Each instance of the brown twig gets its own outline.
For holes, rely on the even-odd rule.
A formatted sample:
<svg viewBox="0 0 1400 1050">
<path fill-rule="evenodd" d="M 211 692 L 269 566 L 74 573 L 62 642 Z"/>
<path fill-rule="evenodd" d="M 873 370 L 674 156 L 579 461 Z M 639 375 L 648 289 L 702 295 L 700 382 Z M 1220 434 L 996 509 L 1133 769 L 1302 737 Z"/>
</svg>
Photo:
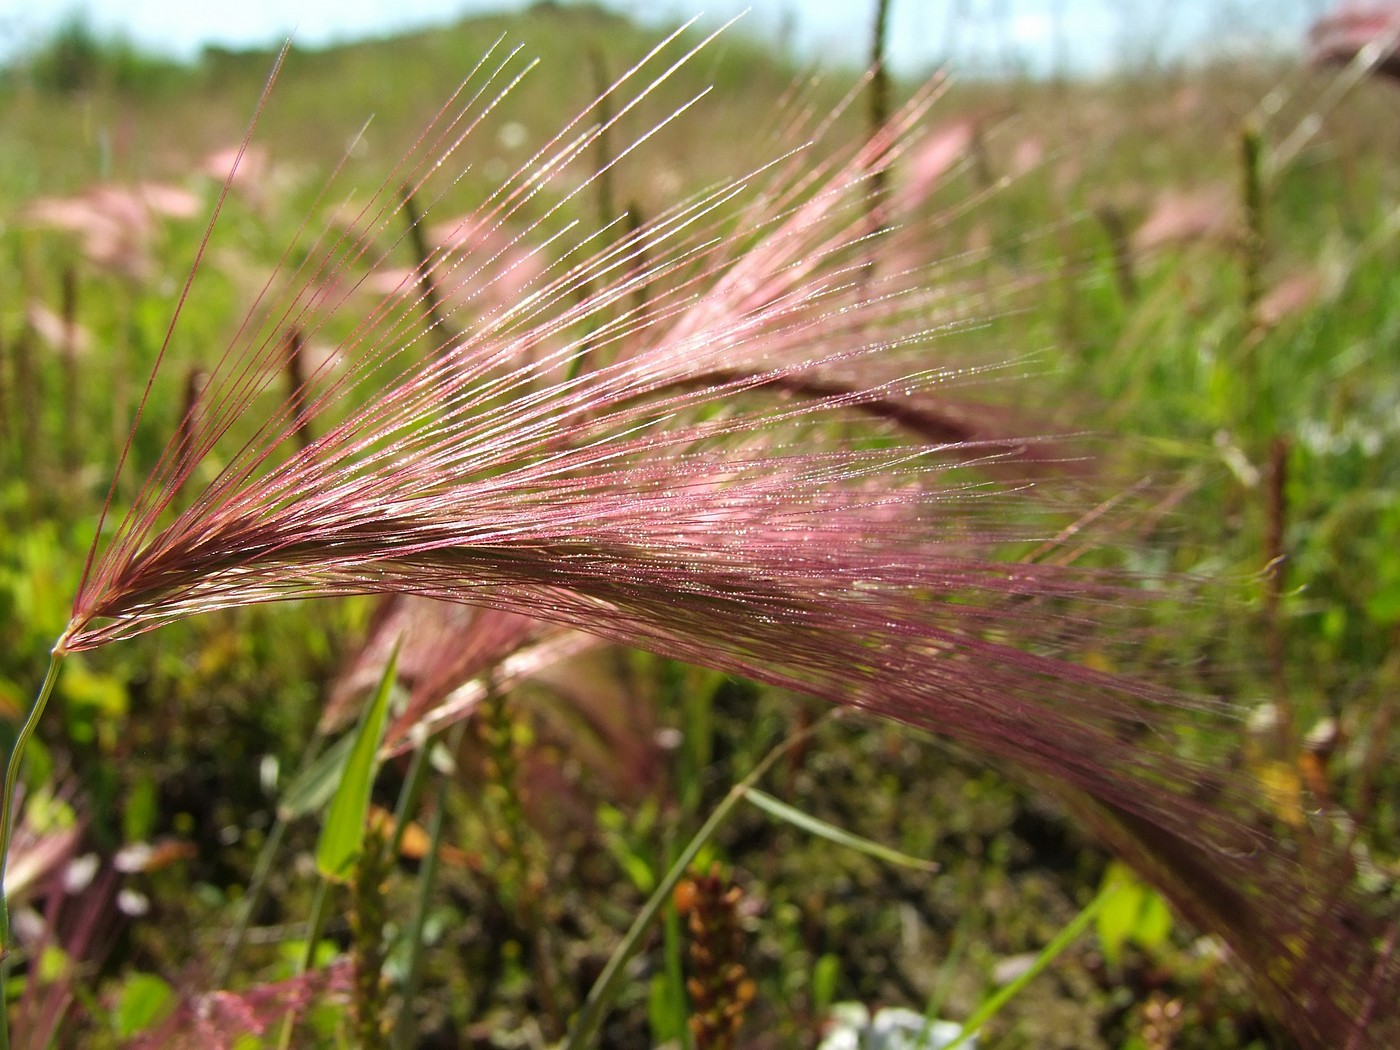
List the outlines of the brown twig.
<svg viewBox="0 0 1400 1050">
<path fill-rule="evenodd" d="M 889 120 L 891 88 L 886 57 L 889 15 L 891 0 L 876 0 L 869 59 L 870 77 L 867 137 L 872 141 L 882 134 Z M 872 230 L 882 230 L 885 222 L 884 212 L 889 191 L 888 170 L 883 166 L 876 166 L 871 173 L 870 190 L 867 199 L 868 216 Z"/>
<path fill-rule="evenodd" d="M 1121 298 L 1127 303 L 1136 301 L 1138 293 L 1138 283 L 1130 246 L 1130 240 L 1124 217 L 1120 209 L 1111 204 L 1105 204 L 1095 209 L 1094 214 L 1107 236 L 1112 256 L 1115 279 Z"/>
<path fill-rule="evenodd" d="M 1255 127 L 1247 126 L 1241 131 L 1242 193 L 1245 220 L 1242 242 L 1244 277 L 1243 306 L 1251 328 L 1255 325 L 1257 308 L 1262 292 L 1262 272 L 1265 243 L 1264 228 L 1264 196 L 1262 154 L 1263 147 L 1261 133 Z"/>
<path fill-rule="evenodd" d="M 406 187 L 402 191 L 401 200 L 411 245 L 414 250 L 423 306 L 429 321 L 429 328 L 434 334 L 434 358 L 440 360 L 456 339 L 457 333 L 449 326 L 442 298 L 432 274 L 432 264 L 433 252 L 427 243 L 423 227 L 422 216 L 418 210 L 412 191 Z"/>
<path fill-rule="evenodd" d="M 1270 443 L 1266 491 L 1267 526 L 1265 540 L 1265 613 L 1269 637 L 1270 659 L 1281 746 L 1285 748 L 1284 754 L 1293 754 L 1294 736 L 1293 718 L 1288 698 L 1286 667 L 1287 635 L 1282 610 L 1282 601 L 1286 580 L 1286 561 L 1285 538 L 1288 511 L 1287 496 L 1289 441 L 1285 437 L 1275 436 Z"/>
<path fill-rule="evenodd" d="M 175 443 L 181 462 L 174 476 L 181 486 L 197 463 L 196 456 L 202 423 L 203 409 L 203 399 L 208 377 L 204 369 L 196 365 L 191 367 L 186 374 L 181 415 Z"/>
<path fill-rule="evenodd" d="M 311 444 L 313 437 L 308 400 L 308 378 L 305 365 L 305 349 L 303 337 L 299 329 L 294 329 L 288 336 L 286 347 L 285 370 L 294 431 L 298 448 L 304 450 Z"/>
<path fill-rule="evenodd" d="M 608 88 L 611 82 L 606 59 L 602 49 L 595 46 L 589 50 L 590 63 L 593 71 L 595 94 L 601 101 L 597 116 L 600 131 L 594 144 L 594 180 L 596 191 L 600 227 L 607 227 L 616 216 L 615 192 L 612 171 L 615 155 L 611 137 L 613 117 Z"/>
</svg>

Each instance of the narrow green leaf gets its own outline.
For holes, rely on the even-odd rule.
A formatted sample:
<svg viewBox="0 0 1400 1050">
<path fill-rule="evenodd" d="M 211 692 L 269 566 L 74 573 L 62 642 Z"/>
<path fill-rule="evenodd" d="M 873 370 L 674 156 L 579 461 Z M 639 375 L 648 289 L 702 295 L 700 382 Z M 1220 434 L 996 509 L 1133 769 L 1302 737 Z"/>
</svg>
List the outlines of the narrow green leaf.
<svg viewBox="0 0 1400 1050">
<path fill-rule="evenodd" d="M 319 811 L 327 805 L 341 782 L 356 736 L 347 734 L 332 745 L 311 765 L 299 774 L 286 790 L 278 804 L 279 819 L 290 821 Z"/>
<path fill-rule="evenodd" d="M 975 1036 L 978 1030 L 1045 969 L 1088 928 L 1094 923 L 1098 914 L 1122 889 L 1117 883 L 1111 883 L 1103 887 L 1092 901 L 1062 929 L 1056 935 L 1041 951 L 1023 973 L 988 997 L 963 1024 L 962 1031 L 944 1049 L 953 1050 L 970 1042 Z"/>
<path fill-rule="evenodd" d="M 373 782 L 378 766 L 378 752 L 385 725 L 389 698 L 395 679 L 398 651 L 397 644 L 386 666 L 373 699 L 364 712 L 354 738 L 354 744 L 325 820 L 318 843 L 316 861 L 321 874 L 328 880 L 343 881 L 348 877 L 361 854 Z"/>
<path fill-rule="evenodd" d="M 847 831 L 795 808 L 762 791 L 751 788 L 745 792 L 747 800 L 766 813 L 811 834 L 886 862 L 927 872 L 936 872 L 940 867 L 934 862 L 911 856 Z"/>
<path fill-rule="evenodd" d="M 827 724 L 841 717 L 842 709 L 833 709 L 808 727 L 792 735 L 771 750 L 742 781 L 732 787 L 676 858 L 636 916 L 591 989 L 575 1018 L 561 1050 L 579 1050 L 596 1045 L 595 1037 L 604 1015 L 625 984 L 626 965 L 641 943 L 643 936 L 668 902 L 677 884 L 742 798 L 779 758 Z"/>
</svg>

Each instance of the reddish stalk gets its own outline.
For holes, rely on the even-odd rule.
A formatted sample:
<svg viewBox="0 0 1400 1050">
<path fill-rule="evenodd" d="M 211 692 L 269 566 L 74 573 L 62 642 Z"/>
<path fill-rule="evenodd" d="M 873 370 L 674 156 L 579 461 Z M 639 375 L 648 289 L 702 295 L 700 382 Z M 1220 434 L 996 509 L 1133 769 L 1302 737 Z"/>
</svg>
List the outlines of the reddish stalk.
<svg viewBox="0 0 1400 1050">
<path fill-rule="evenodd" d="M 310 414 L 307 410 L 306 403 L 309 379 L 305 362 L 305 342 L 300 331 L 294 328 L 287 337 L 285 355 L 285 371 L 287 379 L 288 399 L 291 409 L 292 428 L 297 449 L 304 451 L 311 445 L 313 438 Z"/>
</svg>

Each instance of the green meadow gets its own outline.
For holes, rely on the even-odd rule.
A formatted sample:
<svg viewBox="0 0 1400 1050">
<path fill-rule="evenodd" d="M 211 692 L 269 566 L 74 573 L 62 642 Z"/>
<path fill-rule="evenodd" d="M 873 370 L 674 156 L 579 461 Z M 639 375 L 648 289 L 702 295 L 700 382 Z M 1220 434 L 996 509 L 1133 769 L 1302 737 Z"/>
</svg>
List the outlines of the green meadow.
<svg viewBox="0 0 1400 1050">
<path fill-rule="evenodd" d="M 497 690 L 498 666 L 474 673 L 482 699 L 420 754 L 390 757 L 367 775 L 355 874 L 342 885 L 317 874 L 334 787 L 354 762 L 308 778 L 314 757 L 353 735 L 388 655 L 367 649 L 383 607 L 368 596 L 258 604 L 182 618 L 140 637 L 69 656 L 25 759 L 10 866 L 9 1042 L 18 1048 L 155 1046 L 200 996 L 225 988 L 245 998 L 176 1045 L 502 1047 L 561 1046 L 621 944 L 628 951 L 590 1046 L 818 1047 L 840 1002 L 977 1024 L 979 1048 L 1284 1048 L 1299 1044 L 1220 938 L 1173 911 L 1031 778 L 944 739 L 743 679 L 618 646 L 598 646 Z M 888 270 L 939 262 L 948 312 L 930 315 L 926 367 L 958 370 L 951 392 L 979 441 L 1042 436 L 1040 460 L 988 466 L 991 483 L 1042 486 L 1064 528 L 1093 527 L 1077 559 L 1135 580 L 1132 610 L 1104 601 L 1091 622 L 1048 601 L 1037 615 L 1064 618 L 1063 645 L 1079 663 L 1228 704 L 1239 730 L 1226 762 L 1285 828 L 1345 829 L 1353 878 L 1389 903 L 1400 853 L 1396 712 L 1400 667 L 1400 92 L 1388 82 L 1261 58 L 1087 81 L 949 79 L 888 179 Z M 539 4 L 530 13 L 320 51 L 291 47 L 208 239 L 205 230 L 276 55 L 209 51 L 193 66 L 170 65 L 74 27 L 0 74 L 0 736 L 9 752 L 68 616 L 137 408 L 145 409 L 111 498 L 119 520 L 171 437 L 200 415 L 199 393 L 280 260 L 275 289 L 308 258 L 300 230 L 343 230 L 486 51 L 540 59 L 414 206 L 432 204 L 429 221 L 475 208 L 656 42 L 662 33 L 592 9 Z M 580 164 L 607 177 L 549 183 L 517 213 L 541 242 L 582 225 L 616 232 L 800 146 L 812 164 L 870 133 L 859 70 L 807 68 L 769 52 L 740 27 L 725 33 L 634 106 Z M 366 290 L 314 327 L 309 359 L 330 362 L 376 302 Z M 377 231 L 387 270 L 420 261 L 400 215 Z M 298 382 L 291 363 L 254 405 L 272 411 Z M 893 112 L 926 85 L 896 81 Z M 156 383 L 145 389 L 179 307 Z"/>
</svg>

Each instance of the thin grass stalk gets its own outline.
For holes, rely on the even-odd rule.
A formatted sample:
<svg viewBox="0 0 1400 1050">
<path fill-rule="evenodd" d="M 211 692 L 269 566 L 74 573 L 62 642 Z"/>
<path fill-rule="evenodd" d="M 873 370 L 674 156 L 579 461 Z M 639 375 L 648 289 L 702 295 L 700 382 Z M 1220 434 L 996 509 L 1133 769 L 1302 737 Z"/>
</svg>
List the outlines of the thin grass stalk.
<svg viewBox="0 0 1400 1050">
<path fill-rule="evenodd" d="M 428 828 L 429 837 L 427 851 L 421 862 L 414 902 L 414 910 L 409 924 L 404 933 L 409 948 L 407 966 L 402 983 L 400 1008 L 394 1034 L 395 1046 L 403 1050 L 408 1050 L 417 1045 L 418 1024 L 416 1006 L 417 995 L 421 981 L 424 952 L 423 940 L 430 903 L 430 897 L 434 890 L 439 863 L 442 834 L 445 821 L 446 781 L 440 784 L 434 813 Z"/>
<path fill-rule="evenodd" d="M 648 258 L 646 250 L 645 239 L 641 236 L 646 226 L 645 219 L 639 202 L 631 201 L 628 206 L 626 215 L 627 221 L 627 236 L 638 242 L 640 249 L 634 270 L 638 274 L 645 274 L 648 266 Z M 636 282 L 630 307 L 631 313 L 635 316 L 643 316 L 647 309 L 649 298 L 649 284 L 644 280 Z"/>
<path fill-rule="evenodd" d="M 0 1050 L 9 1050 L 8 979 L 12 960 L 9 907 L 5 881 L 13 829 L 16 818 L 16 791 L 25 749 L 37 726 L 57 681 L 64 654 L 62 647 L 57 645 L 51 654 L 49 666 L 36 698 L 18 732 L 12 749 L 7 759 L 4 778 L 3 795 L 0 799 Z"/>
<path fill-rule="evenodd" d="M 1242 253 L 1244 277 L 1243 302 L 1244 313 L 1251 328 L 1257 325 L 1257 307 L 1262 294 L 1262 274 L 1265 248 L 1264 209 L 1263 139 L 1258 128 L 1246 125 L 1240 133 L 1242 196 L 1244 215 Z M 1250 380 L 1255 378 L 1251 371 Z"/>
<path fill-rule="evenodd" d="M 423 937 L 441 856 L 440 850 L 445 823 L 449 783 L 448 777 L 443 776 L 439 780 L 433 815 L 429 826 L 427 850 L 421 862 L 412 918 L 404 934 L 409 946 L 407 966 L 403 979 L 400 1011 L 394 1033 L 394 1045 L 400 1050 L 411 1050 L 417 1043 L 417 1018 L 415 1004 L 421 979 L 424 950 Z M 453 754 L 457 753 L 467 723 L 460 720 L 446 734 L 448 751 Z M 420 765 L 416 753 L 409 777 L 410 782 L 414 779 L 413 772 Z M 426 756 L 432 744 L 425 740 L 421 753 Z M 395 829 L 401 839 L 402 821 Z M 425 771 L 428 764 L 425 760 L 421 766 Z"/>
<path fill-rule="evenodd" d="M 755 788 L 746 793 L 747 800 L 770 817 L 787 823 L 809 834 L 892 865 L 911 868 L 930 874 L 940 871 L 940 865 L 935 862 L 909 855 L 817 818 L 766 793 Z"/>
<path fill-rule="evenodd" d="M 72 421 L 81 418 L 80 405 L 79 333 L 78 322 L 78 279 L 76 269 L 70 265 L 63 270 L 61 284 L 60 311 L 63 335 L 59 353 L 63 375 L 65 419 Z M 65 426 L 63 430 L 61 460 L 66 470 L 72 470 L 79 460 L 81 449 L 81 430 L 75 426 Z"/>
<path fill-rule="evenodd" d="M 308 376 L 305 363 L 306 350 L 304 337 L 300 330 L 294 328 L 287 336 L 285 355 L 285 372 L 287 380 L 288 396 L 291 406 L 293 435 L 297 449 L 304 451 L 311 445 L 314 439 L 311 424 L 311 416 L 307 407 Z"/>
<path fill-rule="evenodd" d="M 891 80 L 887 65 L 887 45 L 889 18 L 892 0 L 875 0 L 868 65 L 870 72 L 867 135 L 874 140 L 887 127 L 891 109 Z M 884 222 L 884 210 L 888 193 L 889 174 L 882 168 L 873 173 L 868 203 L 872 228 L 880 228 Z"/>
<path fill-rule="evenodd" d="M 598 116 L 600 128 L 594 146 L 591 180 L 596 188 L 597 213 L 599 230 L 607 230 L 612 226 L 616 213 L 613 167 L 617 160 L 611 132 L 613 126 L 611 94 L 608 85 L 614 82 L 610 79 L 605 52 L 595 45 L 588 51 L 594 80 L 595 92 L 600 101 Z M 576 291 L 580 305 L 589 302 L 594 292 L 594 280 L 585 278 L 578 283 Z M 568 377 L 571 381 L 577 378 L 588 365 L 584 355 L 578 355 L 569 365 Z M 645 267 L 645 239 L 631 234 L 642 246 L 641 265 Z M 589 317 L 589 327 L 595 330 L 602 317 Z"/>
<path fill-rule="evenodd" d="M 431 765 L 430 756 L 431 750 L 436 744 L 436 737 L 426 737 L 414 748 L 407 773 L 397 801 L 393 818 L 392 834 L 388 846 L 389 855 L 398 856 L 401 849 L 406 831 L 420 800 L 426 781 L 426 776 Z"/>
<path fill-rule="evenodd" d="M 675 1040 L 682 1050 L 696 1050 L 696 1038 L 689 1024 L 692 1007 L 685 975 L 683 923 L 674 904 L 674 892 L 671 906 L 665 909 L 662 919 L 662 966 L 669 1009 L 669 1019 L 675 1026 Z M 668 872 L 674 862 L 675 840 L 674 829 L 669 829 L 664 841 L 664 859 Z M 677 882 L 678 887 L 688 875 Z"/>
<path fill-rule="evenodd" d="M 928 1020 L 936 1020 L 940 1018 L 947 999 L 951 993 L 956 972 L 975 936 L 975 928 L 979 922 L 976 909 L 963 909 L 953 932 L 949 946 L 940 963 L 934 979 L 933 990 L 925 1006 L 924 1015 Z"/>
<path fill-rule="evenodd" d="M 596 138 L 595 155 L 596 190 L 599 224 L 604 229 L 612 223 L 617 213 L 613 175 L 614 148 L 610 130 L 605 130 Z M 595 45 L 588 50 L 594 81 L 594 93 L 596 97 L 606 100 L 610 98 L 608 87 L 611 82 L 606 56 L 601 47 Z M 611 104 L 605 101 L 597 114 L 602 128 L 611 129 Z"/>
<path fill-rule="evenodd" d="M 1107 238 L 1112 258 L 1115 283 L 1121 298 L 1125 304 L 1131 304 L 1138 299 L 1138 283 L 1129 233 L 1122 210 L 1110 203 L 1105 203 L 1095 209 L 1094 214 L 1104 231 Z"/>
<path fill-rule="evenodd" d="M 1391 654 L 1382 665 L 1375 678 L 1375 692 L 1378 699 L 1378 708 L 1369 727 L 1369 740 L 1364 750 L 1352 788 L 1349 810 L 1357 824 L 1356 835 L 1373 818 L 1379 795 L 1384 766 L 1390 757 L 1395 726 L 1400 720 L 1400 626 L 1392 631 Z"/>
<path fill-rule="evenodd" d="M 10 342 L 4 329 L 0 327 L 0 440 L 8 445 L 14 435 L 14 417 L 12 385 L 13 386 Z M 13 469 L 7 462 L 7 469 Z"/>
<path fill-rule="evenodd" d="M 294 976 L 302 976 L 311 970 L 315 962 L 316 949 L 329 912 L 329 899 L 333 883 L 323 876 L 318 882 L 313 899 L 306 930 L 305 948 L 295 967 Z M 277 1043 L 278 1050 L 290 1050 L 295 1029 L 299 1021 L 299 1009 L 293 1008 L 284 1017 Z"/>
<path fill-rule="evenodd" d="M 273 821 L 260 849 L 248 887 L 239 903 L 237 917 L 224 942 L 223 955 L 215 972 L 214 987 L 220 989 L 227 987 L 236 961 L 254 917 L 266 891 L 274 862 L 289 822 L 279 807 L 274 807 Z M 312 737 L 302 755 L 296 772 L 289 781 L 294 784 L 301 774 L 311 767 L 324 747 L 325 738 L 317 735 Z"/>
<path fill-rule="evenodd" d="M 496 879 L 498 887 L 509 886 L 505 894 L 523 928 L 528 932 L 535 966 L 535 988 L 542 1010 L 546 1038 L 558 1039 L 568 1027 L 553 943 L 541 898 L 547 880 L 541 870 L 538 843 L 531 837 L 520 797 L 520 758 L 514 732 L 515 722 L 493 674 L 488 674 L 486 693 L 476 726 L 486 748 L 489 774 L 488 791 L 495 800 L 492 815 L 497 823 L 494 837 L 506 877 Z"/>
<path fill-rule="evenodd" d="M 449 324 L 440 293 L 433 275 L 433 252 L 429 249 L 422 223 L 422 217 L 411 191 L 405 188 L 402 194 L 402 208 L 412 248 L 415 254 L 419 278 L 420 298 L 433 335 L 434 357 L 440 360 L 457 337 Z"/>
<path fill-rule="evenodd" d="M 965 1043 L 971 1037 L 1047 967 L 1088 928 L 1113 894 L 1121 889 L 1116 885 L 1109 885 L 1102 888 L 1091 902 L 1063 927 L 1039 953 L 1025 970 L 982 1002 L 964 1024 L 961 1031 L 945 1046 L 945 1050 L 954 1050 Z"/>
<path fill-rule="evenodd" d="M 1274 690 L 1274 701 L 1280 714 L 1278 725 L 1282 755 L 1294 754 L 1298 742 L 1286 668 L 1288 640 L 1283 608 L 1283 600 L 1287 584 L 1287 565 L 1286 537 L 1289 510 L 1287 494 L 1290 443 L 1286 437 L 1276 436 L 1269 443 L 1267 471 L 1264 479 L 1266 524 L 1265 537 L 1265 616 L 1269 641 L 1269 658 Z"/>
<path fill-rule="evenodd" d="M 54 648 L 47 671 L 35 700 L 19 730 L 6 764 L 3 797 L 0 801 L 0 958 L 7 957 L 11 949 L 8 900 L 5 891 L 5 874 L 15 819 L 16 789 L 25 749 L 37 727 L 56 684 L 65 653 L 61 644 Z"/>
<path fill-rule="evenodd" d="M 183 401 L 179 427 L 175 438 L 177 445 L 188 456 L 190 451 L 197 445 L 202 422 L 201 418 L 204 390 L 207 380 L 207 374 L 201 367 L 193 366 L 186 371 Z M 181 467 L 181 474 L 194 470 L 195 463 L 183 463 Z"/>
<path fill-rule="evenodd" d="M 6 948 L 0 951 L 0 1050 L 10 1050 L 10 1037 L 9 1028 L 10 1006 L 8 992 L 11 976 L 12 959 L 10 951 Z M 0 898 L 0 908 L 6 906 L 1 896 Z"/>
<path fill-rule="evenodd" d="M 18 414 L 19 420 L 15 428 L 19 438 L 19 447 L 26 450 L 17 467 L 30 482 L 37 482 L 41 475 L 40 471 L 43 443 L 39 440 L 42 427 L 42 412 L 40 407 L 45 403 L 42 377 L 36 363 L 33 343 L 34 333 L 27 319 L 21 327 L 13 345 L 13 401 L 16 406 L 22 406 Z"/>
<path fill-rule="evenodd" d="M 698 855 L 742 799 L 749 788 L 757 783 L 781 757 L 807 740 L 822 728 L 843 716 L 844 710 L 836 707 L 807 727 L 789 736 L 768 752 L 745 778 L 731 788 L 679 854 L 638 913 L 592 987 L 560 1050 L 580 1050 L 592 1046 L 603 1017 L 621 990 L 625 967 L 637 950 L 656 917 L 671 900 L 676 886 L 686 875 Z"/>
<path fill-rule="evenodd" d="M 220 989 L 227 987 L 236 961 L 251 925 L 253 916 L 264 895 L 276 856 L 287 828 L 287 822 L 280 815 L 275 817 L 261 848 L 247 889 L 239 902 L 234 923 L 224 940 L 222 957 L 214 973 L 213 988 Z"/>
<path fill-rule="evenodd" d="M 1346 1046 L 1346 1050 L 1360 1050 L 1367 1045 L 1367 1034 L 1375 1021 L 1384 1016 L 1386 1011 L 1394 1010 L 1394 1002 L 1385 990 L 1393 979 L 1397 961 L 1397 951 L 1400 947 L 1400 924 L 1395 924 L 1387 931 L 1378 951 L 1376 964 L 1372 972 L 1364 1000 Z M 1389 1007 L 1383 1005 L 1388 1001 L 1393 1004 Z"/>
<path fill-rule="evenodd" d="M 132 426 L 132 378 L 136 370 L 132 367 L 134 362 L 133 345 L 136 340 L 134 311 L 130 302 L 124 302 L 121 307 L 122 316 L 114 327 L 113 353 L 113 367 L 109 373 L 111 377 L 109 392 L 109 414 L 106 418 L 109 448 L 121 448 Z M 119 487 L 120 498 L 124 501 L 131 499 L 130 485 L 124 480 Z M 189 464 L 189 469 L 192 473 L 196 464 Z"/>
</svg>

